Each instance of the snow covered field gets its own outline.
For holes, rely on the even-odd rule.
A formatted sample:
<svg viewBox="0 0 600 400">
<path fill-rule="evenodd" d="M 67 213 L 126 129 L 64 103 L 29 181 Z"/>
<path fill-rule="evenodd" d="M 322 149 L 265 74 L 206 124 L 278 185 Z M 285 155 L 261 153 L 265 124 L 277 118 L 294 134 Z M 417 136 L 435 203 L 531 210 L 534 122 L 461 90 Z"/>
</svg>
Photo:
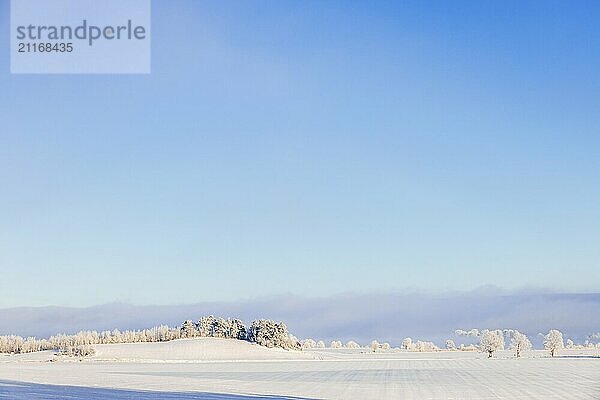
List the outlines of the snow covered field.
<svg viewBox="0 0 600 400">
<path fill-rule="evenodd" d="M 242 398 L 263 399 L 482 399 L 600 399 L 600 358 L 595 357 L 598 351 L 561 352 L 560 357 L 548 359 L 547 352 L 533 351 L 521 359 L 509 358 L 509 353 L 498 352 L 498 358 L 488 359 L 479 352 L 441 352 L 429 353 L 399 352 L 369 353 L 364 350 L 318 350 L 299 352 L 264 348 L 241 341 L 203 338 L 160 343 L 121 344 L 96 346 L 97 356 L 82 361 L 60 358 L 56 361 L 51 351 L 14 356 L 0 355 L 0 399 L 238 399 Z"/>
</svg>

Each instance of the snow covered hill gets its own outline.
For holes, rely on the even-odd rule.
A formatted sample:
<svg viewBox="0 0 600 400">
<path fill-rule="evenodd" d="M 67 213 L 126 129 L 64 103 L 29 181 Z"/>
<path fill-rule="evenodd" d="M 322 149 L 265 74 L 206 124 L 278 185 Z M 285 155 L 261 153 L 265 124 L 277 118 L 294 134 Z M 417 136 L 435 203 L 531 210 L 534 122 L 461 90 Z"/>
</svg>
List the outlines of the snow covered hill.
<svg viewBox="0 0 600 400">
<path fill-rule="evenodd" d="M 231 339 L 207 338 L 194 338 L 192 339 L 181 339 L 168 342 L 95 345 L 96 355 L 88 359 L 92 361 L 126 361 L 149 362 L 196 362 L 219 361 L 252 361 L 314 359 L 316 355 L 305 352 L 264 347 L 246 341 Z"/>
</svg>

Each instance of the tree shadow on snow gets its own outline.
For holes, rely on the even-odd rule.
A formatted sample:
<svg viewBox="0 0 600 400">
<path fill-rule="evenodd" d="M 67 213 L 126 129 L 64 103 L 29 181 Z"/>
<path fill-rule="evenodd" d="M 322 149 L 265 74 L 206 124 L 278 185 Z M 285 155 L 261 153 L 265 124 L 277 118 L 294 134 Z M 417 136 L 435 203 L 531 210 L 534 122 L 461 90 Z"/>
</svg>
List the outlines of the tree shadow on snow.
<svg viewBox="0 0 600 400">
<path fill-rule="evenodd" d="M 65 399 L 74 400 L 310 400 L 296 397 L 280 396 L 242 395 L 195 392 L 166 392 L 135 390 L 96 388 L 88 387 L 40 384 L 0 380 L 0 399 L 21 400 L 61 400 Z"/>
</svg>

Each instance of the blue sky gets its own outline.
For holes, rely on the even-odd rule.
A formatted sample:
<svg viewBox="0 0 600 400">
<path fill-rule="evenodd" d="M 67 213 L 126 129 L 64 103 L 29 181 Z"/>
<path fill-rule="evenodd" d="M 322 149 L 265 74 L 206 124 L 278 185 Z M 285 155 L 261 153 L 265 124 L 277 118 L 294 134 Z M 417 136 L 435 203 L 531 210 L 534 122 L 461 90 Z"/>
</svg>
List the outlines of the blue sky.
<svg viewBox="0 0 600 400">
<path fill-rule="evenodd" d="M 230 300 L 282 293 L 323 296 L 344 292 L 423 290 L 435 293 L 471 289 L 490 283 L 507 289 L 535 286 L 564 291 L 596 291 L 600 286 L 600 61 L 600 6 L 594 2 L 266 2 L 153 1 L 152 75 L 10 75 L 8 0 L 0 3 L 0 107 L 0 307 L 55 304 L 77 306 L 116 301 L 151 304 Z"/>
</svg>

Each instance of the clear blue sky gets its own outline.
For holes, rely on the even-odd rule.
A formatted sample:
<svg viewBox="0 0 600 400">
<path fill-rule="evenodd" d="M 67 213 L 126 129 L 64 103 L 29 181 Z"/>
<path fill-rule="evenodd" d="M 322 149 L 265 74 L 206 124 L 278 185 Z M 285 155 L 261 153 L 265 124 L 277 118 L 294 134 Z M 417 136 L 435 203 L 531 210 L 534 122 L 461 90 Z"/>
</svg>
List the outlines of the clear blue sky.
<svg viewBox="0 0 600 400">
<path fill-rule="evenodd" d="M 600 10 L 599 2 L 448 2 L 224 1 L 153 1 L 153 58 L 151 75 L 9 75 L 9 1 L 0 2 L 0 176 L 0 306 L 33 305 L 86 305 L 115 301 L 154 304 L 236 299 L 288 292 L 313 296 L 337 293 L 418 289 L 430 291 L 467 290 L 491 283 L 509 289 L 533 286 L 568 291 L 592 291 L 600 288 Z"/>
</svg>

